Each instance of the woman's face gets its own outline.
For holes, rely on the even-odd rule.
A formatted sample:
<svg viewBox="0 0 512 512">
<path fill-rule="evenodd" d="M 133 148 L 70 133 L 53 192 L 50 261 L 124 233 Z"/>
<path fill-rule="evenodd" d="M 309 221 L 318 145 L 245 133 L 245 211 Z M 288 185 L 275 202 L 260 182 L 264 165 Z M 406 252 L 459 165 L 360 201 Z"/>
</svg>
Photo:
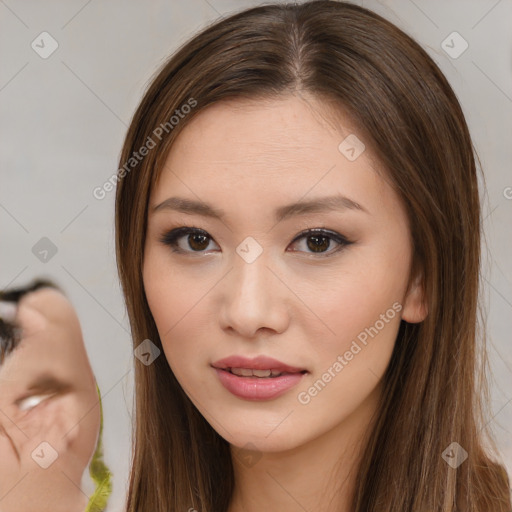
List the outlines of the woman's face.
<svg viewBox="0 0 512 512">
<path fill-rule="evenodd" d="M 280 100 L 252 103 L 242 101 L 216 104 L 201 112 L 178 137 L 150 199 L 143 271 L 145 290 L 168 363 L 185 392 L 213 428 L 231 444 L 240 447 L 250 446 L 269 452 L 294 448 L 328 433 L 367 423 L 378 401 L 379 384 L 390 359 L 401 318 L 414 323 L 425 318 L 420 285 L 407 290 L 412 259 L 412 247 L 407 217 L 396 193 L 376 172 L 363 138 L 347 118 L 341 117 L 343 131 L 325 122 L 318 103 L 292 96 Z M 263 355 L 281 362 L 222 361 L 231 355 L 252 359 Z"/>
</svg>

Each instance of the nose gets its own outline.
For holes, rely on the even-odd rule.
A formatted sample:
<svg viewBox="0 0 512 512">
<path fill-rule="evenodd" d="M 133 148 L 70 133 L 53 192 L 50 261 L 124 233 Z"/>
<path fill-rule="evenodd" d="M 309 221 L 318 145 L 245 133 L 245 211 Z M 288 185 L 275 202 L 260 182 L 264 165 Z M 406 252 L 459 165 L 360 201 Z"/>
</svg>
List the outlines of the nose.
<svg viewBox="0 0 512 512">
<path fill-rule="evenodd" d="M 293 295 L 290 291 L 276 275 L 277 272 L 269 267 L 267 259 L 261 256 L 250 264 L 237 256 L 233 267 L 222 284 L 221 293 L 221 302 L 220 321 L 222 329 L 235 331 L 237 335 L 244 338 L 253 339 L 264 332 L 268 334 L 282 333 L 288 327 L 291 304 L 290 299 Z"/>
</svg>

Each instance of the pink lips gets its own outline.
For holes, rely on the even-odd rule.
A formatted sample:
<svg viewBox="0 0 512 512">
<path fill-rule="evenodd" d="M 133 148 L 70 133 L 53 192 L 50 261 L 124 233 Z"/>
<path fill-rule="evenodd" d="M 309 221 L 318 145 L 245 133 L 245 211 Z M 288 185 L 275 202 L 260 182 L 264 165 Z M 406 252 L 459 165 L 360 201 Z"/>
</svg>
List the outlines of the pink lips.
<svg viewBox="0 0 512 512">
<path fill-rule="evenodd" d="M 255 358 L 248 358 L 240 356 L 232 356 L 216 361 L 212 365 L 224 387 L 234 395 L 247 400 L 266 400 L 278 397 L 300 382 L 307 370 L 291 366 L 269 357 L 263 356 L 259 356 Z M 260 370 L 274 370 L 284 374 L 276 377 L 242 377 L 234 374 L 229 371 L 230 368 L 238 368 Z"/>
</svg>

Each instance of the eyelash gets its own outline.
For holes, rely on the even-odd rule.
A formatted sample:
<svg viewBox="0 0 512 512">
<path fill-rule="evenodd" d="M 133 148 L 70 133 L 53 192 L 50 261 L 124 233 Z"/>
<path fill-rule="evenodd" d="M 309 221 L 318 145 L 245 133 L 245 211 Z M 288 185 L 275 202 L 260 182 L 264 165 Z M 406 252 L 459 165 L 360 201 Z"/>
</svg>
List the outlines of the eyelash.
<svg viewBox="0 0 512 512">
<path fill-rule="evenodd" d="M 339 252 L 349 245 L 353 243 L 339 233 L 322 228 L 309 228 L 297 235 L 291 243 L 293 244 L 303 238 L 318 236 L 330 239 L 339 244 L 339 247 L 329 252 L 319 253 L 310 252 L 309 254 L 318 257 L 329 257 Z M 185 226 L 173 229 L 163 234 L 160 239 L 160 242 L 170 247 L 173 252 L 184 254 L 201 254 L 205 251 L 190 251 L 184 250 L 178 247 L 177 242 L 182 237 L 195 234 L 202 235 L 211 240 L 213 240 L 206 231 L 196 227 L 188 227 Z M 292 251 L 296 253 L 301 251 Z"/>
</svg>

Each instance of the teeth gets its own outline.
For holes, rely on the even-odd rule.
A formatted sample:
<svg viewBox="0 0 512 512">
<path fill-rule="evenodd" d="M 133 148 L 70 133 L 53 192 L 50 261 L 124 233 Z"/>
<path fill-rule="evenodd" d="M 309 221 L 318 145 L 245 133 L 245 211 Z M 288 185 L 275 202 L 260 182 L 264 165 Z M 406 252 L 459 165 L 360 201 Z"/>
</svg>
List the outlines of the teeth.
<svg viewBox="0 0 512 512">
<path fill-rule="evenodd" d="M 248 369 L 242 368 L 230 368 L 231 373 L 240 376 L 245 377 L 249 377 L 254 376 L 262 378 L 280 376 L 281 372 L 274 370 L 269 369 L 265 370 Z"/>
<path fill-rule="evenodd" d="M 271 370 L 259 370 L 253 369 L 255 370 L 252 370 L 253 375 L 254 375 L 257 377 L 267 377 L 271 376 Z"/>
<path fill-rule="evenodd" d="M 237 375 L 245 377 L 252 376 L 253 376 L 253 372 L 251 369 L 237 368 L 232 368 L 231 371 Z"/>
</svg>

